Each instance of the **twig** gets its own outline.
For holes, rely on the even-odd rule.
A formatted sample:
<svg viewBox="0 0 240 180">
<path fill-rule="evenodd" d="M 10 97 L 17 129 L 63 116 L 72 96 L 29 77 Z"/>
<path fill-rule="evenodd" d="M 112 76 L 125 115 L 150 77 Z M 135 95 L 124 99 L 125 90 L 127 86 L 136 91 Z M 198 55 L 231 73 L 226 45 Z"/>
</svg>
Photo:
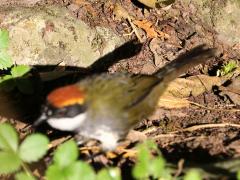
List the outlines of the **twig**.
<svg viewBox="0 0 240 180">
<path fill-rule="evenodd" d="M 194 105 L 208 110 L 221 111 L 237 112 L 240 112 L 240 109 L 223 109 L 215 108 L 207 107 L 198 103 L 197 103 L 190 101 L 189 101 L 191 105 Z"/>
<path fill-rule="evenodd" d="M 224 123 L 219 123 L 217 124 L 207 124 L 195 125 L 178 131 L 173 131 L 166 134 L 160 134 L 154 137 L 155 140 L 159 138 L 163 138 L 172 137 L 181 136 L 177 133 L 187 132 L 191 132 L 201 129 L 206 128 L 204 129 L 209 128 L 216 128 L 231 127 L 240 128 L 240 124 Z"/>
<path fill-rule="evenodd" d="M 206 124 L 196 125 L 183 129 L 179 131 L 175 131 L 171 132 L 173 134 L 181 132 L 185 132 L 188 131 L 190 132 L 205 128 L 216 128 L 229 127 L 233 127 L 240 128 L 240 124 L 224 123 L 218 123 L 216 124 Z"/>
<path fill-rule="evenodd" d="M 133 30 L 135 34 L 141 43 L 143 43 L 143 41 L 141 37 L 138 32 L 137 28 L 132 22 L 132 20 L 130 16 L 128 16 L 127 19 Z"/>
<path fill-rule="evenodd" d="M 174 176 L 174 179 L 178 179 L 176 178 L 182 173 L 184 165 L 184 161 L 185 163 L 184 159 L 180 159 L 178 162 L 177 169 Z"/>
</svg>

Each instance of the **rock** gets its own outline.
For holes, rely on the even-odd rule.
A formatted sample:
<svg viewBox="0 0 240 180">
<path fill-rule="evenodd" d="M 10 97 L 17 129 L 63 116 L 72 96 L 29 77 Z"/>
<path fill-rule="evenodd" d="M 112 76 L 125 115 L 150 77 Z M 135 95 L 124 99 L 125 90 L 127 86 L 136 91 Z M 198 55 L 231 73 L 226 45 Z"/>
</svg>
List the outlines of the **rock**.
<svg viewBox="0 0 240 180">
<path fill-rule="evenodd" d="M 204 0 L 206 1 L 192 0 L 187 0 L 182 2 L 186 8 L 188 5 L 191 9 L 193 13 L 197 13 L 199 18 L 206 24 L 216 31 L 218 39 L 225 43 L 226 43 L 231 46 L 235 45 L 240 43 L 240 5 L 239 1 L 233 0 L 224 0 L 210 1 Z"/>
<path fill-rule="evenodd" d="M 116 48 L 116 46 L 123 44 L 123 39 L 119 37 L 108 28 L 99 26 L 94 28 L 89 27 L 86 23 L 73 17 L 67 9 L 63 7 L 48 6 L 30 7 L 4 7 L 0 8 L 0 28 L 5 28 L 9 31 L 10 41 L 8 50 L 13 60 L 16 64 L 35 65 L 56 65 L 62 63 L 68 66 L 87 67 L 93 63 L 98 59 Z"/>
</svg>

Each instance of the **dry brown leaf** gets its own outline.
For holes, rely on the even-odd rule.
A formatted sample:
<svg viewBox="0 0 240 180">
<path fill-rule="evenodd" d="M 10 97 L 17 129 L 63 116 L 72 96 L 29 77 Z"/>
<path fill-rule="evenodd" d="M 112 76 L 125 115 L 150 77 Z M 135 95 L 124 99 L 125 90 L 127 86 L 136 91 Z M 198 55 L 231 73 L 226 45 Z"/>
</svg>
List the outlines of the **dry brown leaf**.
<svg viewBox="0 0 240 180">
<path fill-rule="evenodd" d="M 155 29 L 153 23 L 147 20 L 134 20 L 133 23 L 137 26 L 142 29 L 146 32 L 148 38 L 158 38 L 156 37 L 165 38 L 169 38 L 169 35 L 160 31 Z"/>
<path fill-rule="evenodd" d="M 156 6 L 157 0 L 138 0 L 138 1 L 146 6 L 151 8 L 155 8 Z"/>
<path fill-rule="evenodd" d="M 90 3 L 85 0 L 74 0 L 74 2 L 72 3 L 79 5 L 89 5 Z"/>
<path fill-rule="evenodd" d="M 170 5 L 176 1 L 174 0 L 138 0 L 139 2 L 150 8 L 158 8 L 162 7 L 162 8 Z"/>
<path fill-rule="evenodd" d="M 158 37 L 158 33 L 156 32 L 152 23 L 146 20 L 134 20 L 133 23 L 138 26 L 138 27 L 143 29 L 147 34 L 147 37 L 151 38 L 155 38 Z"/>
<path fill-rule="evenodd" d="M 179 98 L 172 96 L 168 95 L 170 96 L 164 95 L 166 96 L 161 96 L 159 99 L 158 103 L 158 107 L 164 107 L 170 109 L 174 108 L 178 108 L 189 107 L 190 106 L 190 102 L 187 99 L 183 98 Z"/>
<path fill-rule="evenodd" d="M 122 19 L 122 18 L 127 19 L 130 24 L 132 28 L 135 33 L 135 34 L 141 43 L 143 43 L 143 41 L 141 37 L 138 32 L 138 31 L 133 22 L 132 22 L 134 18 L 131 16 L 129 14 L 126 9 L 125 9 L 118 3 L 116 3 L 113 11 L 115 15 L 115 17 L 117 20 Z"/>
<path fill-rule="evenodd" d="M 125 9 L 118 3 L 116 3 L 113 11 L 114 14 L 116 19 L 118 19 L 118 20 L 122 18 L 125 19 L 129 19 L 130 18 L 131 20 L 131 17 L 126 10 L 127 9 Z"/>
<path fill-rule="evenodd" d="M 173 95 L 174 97 L 185 98 L 191 96 L 189 95 L 196 96 L 197 96 L 207 91 L 209 91 L 211 90 L 213 86 L 220 86 L 224 83 L 226 79 L 222 77 L 211 76 L 203 75 L 198 75 L 196 76 L 192 76 L 185 79 L 186 78 L 178 78 L 169 84 L 168 88 L 167 89 L 164 94 L 165 95 Z"/>
<path fill-rule="evenodd" d="M 199 75 L 197 76 L 192 76 L 186 79 L 184 78 L 179 78 L 170 83 L 167 89 L 166 90 L 159 99 L 158 105 L 159 107 L 172 108 L 178 108 L 189 107 L 190 103 L 186 98 L 190 96 L 197 96 L 207 91 L 211 90 L 213 86 L 220 86 L 224 83 L 226 79 L 221 77 L 213 77 L 205 75 Z"/>
<path fill-rule="evenodd" d="M 60 138 L 56 139 L 55 139 L 51 141 L 51 144 L 49 144 L 49 149 L 52 148 L 54 148 L 58 146 L 64 142 L 71 138 L 71 136 L 67 136 L 63 137 Z"/>
<path fill-rule="evenodd" d="M 84 6 L 84 7 L 87 11 L 89 13 L 94 17 L 98 16 L 97 15 L 96 11 L 95 10 L 92 6 L 91 3 L 87 2 L 89 1 L 83 0 L 75 0 L 74 3 L 75 4 L 80 6 Z"/>
<path fill-rule="evenodd" d="M 221 93 L 221 94 L 226 95 L 231 99 L 231 101 L 238 105 L 240 105 L 240 76 L 236 77 L 238 78 L 233 79 L 231 84 L 226 87 L 222 87 L 224 86 L 219 87 L 219 90 L 223 91 Z"/>
<path fill-rule="evenodd" d="M 141 142 L 147 139 L 147 137 L 145 133 L 134 130 L 130 130 L 126 138 L 128 140 L 132 142 L 140 141 Z"/>
</svg>

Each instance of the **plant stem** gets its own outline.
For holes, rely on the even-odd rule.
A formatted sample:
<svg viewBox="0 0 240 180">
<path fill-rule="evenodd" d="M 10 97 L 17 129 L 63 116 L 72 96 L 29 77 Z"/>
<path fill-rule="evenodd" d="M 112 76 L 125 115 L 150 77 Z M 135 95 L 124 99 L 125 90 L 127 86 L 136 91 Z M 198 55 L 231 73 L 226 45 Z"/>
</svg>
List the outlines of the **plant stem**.
<svg viewBox="0 0 240 180">
<path fill-rule="evenodd" d="M 26 164 L 23 162 L 21 163 L 24 170 L 28 176 L 33 177 L 33 175 L 30 169 L 27 164 Z"/>
</svg>

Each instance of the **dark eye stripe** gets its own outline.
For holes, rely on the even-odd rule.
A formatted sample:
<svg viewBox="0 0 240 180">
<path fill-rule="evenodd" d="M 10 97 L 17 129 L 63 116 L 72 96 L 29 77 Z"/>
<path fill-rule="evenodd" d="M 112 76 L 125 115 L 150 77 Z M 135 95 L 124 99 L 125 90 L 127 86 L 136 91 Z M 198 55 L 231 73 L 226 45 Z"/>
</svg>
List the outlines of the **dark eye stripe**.
<svg viewBox="0 0 240 180">
<path fill-rule="evenodd" d="M 49 117 L 47 118 L 52 117 L 58 118 L 67 117 L 75 117 L 75 116 L 80 114 L 86 111 L 86 105 L 82 105 L 77 104 L 69 106 L 68 106 L 61 108 L 55 108 L 51 106 L 50 105 L 47 111 L 46 110 L 46 115 Z"/>
<path fill-rule="evenodd" d="M 86 106 L 80 105 L 72 105 L 74 106 L 69 106 L 68 105 L 67 110 L 65 114 L 67 117 L 73 117 L 86 111 Z"/>
</svg>

